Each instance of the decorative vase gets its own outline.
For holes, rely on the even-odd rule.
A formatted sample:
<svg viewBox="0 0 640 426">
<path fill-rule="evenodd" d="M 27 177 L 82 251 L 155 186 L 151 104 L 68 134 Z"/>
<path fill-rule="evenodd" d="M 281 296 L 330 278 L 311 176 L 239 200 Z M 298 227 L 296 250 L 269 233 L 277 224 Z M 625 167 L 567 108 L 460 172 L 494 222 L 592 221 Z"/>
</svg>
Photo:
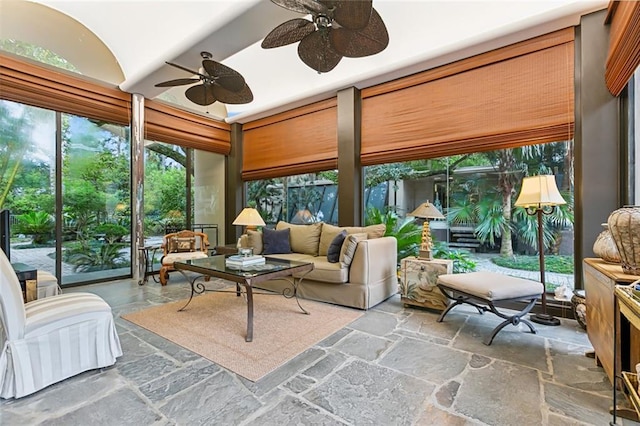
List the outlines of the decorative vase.
<svg viewBox="0 0 640 426">
<path fill-rule="evenodd" d="M 620 255 L 622 268 L 624 273 L 635 275 L 640 275 L 640 206 L 625 206 L 611 213 L 608 219 L 608 227 Z"/>
<path fill-rule="evenodd" d="M 603 223 L 604 230 L 599 234 L 594 243 L 593 247 L 593 251 L 595 255 L 610 263 L 621 264 L 621 258 L 614 240 L 613 239 L 607 223 Z"/>
</svg>

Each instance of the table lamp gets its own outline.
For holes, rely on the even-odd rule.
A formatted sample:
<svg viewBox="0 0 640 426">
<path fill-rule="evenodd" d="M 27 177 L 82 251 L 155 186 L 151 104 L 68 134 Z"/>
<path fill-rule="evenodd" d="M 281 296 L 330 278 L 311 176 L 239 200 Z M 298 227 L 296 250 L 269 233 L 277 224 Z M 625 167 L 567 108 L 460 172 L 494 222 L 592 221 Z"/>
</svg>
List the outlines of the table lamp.
<svg viewBox="0 0 640 426">
<path fill-rule="evenodd" d="M 444 215 L 433 205 L 428 201 L 421 204 L 413 211 L 408 215 L 411 216 L 424 219 L 421 245 L 419 253 L 419 258 L 424 258 L 429 260 L 433 259 L 432 250 L 433 244 L 429 226 L 429 219 L 445 219 Z"/>
<path fill-rule="evenodd" d="M 540 280 L 543 285 L 542 302 L 542 314 L 532 314 L 530 318 L 533 322 L 545 325 L 556 326 L 560 325 L 560 320 L 547 313 L 546 304 L 546 290 L 544 256 L 543 223 L 543 214 L 548 215 L 552 213 L 557 205 L 567 204 L 559 193 L 554 175 L 539 175 L 537 176 L 525 177 L 522 182 L 521 190 L 514 206 L 524 207 L 528 215 L 537 215 L 538 227 L 538 245 L 540 269 Z"/>
<path fill-rule="evenodd" d="M 257 226 L 264 226 L 266 225 L 264 221 L 257 210 L 257 209 L 249 207 L 245 207 L 231 224 L 245 227 L 245 233 L 249 230 L 257 230 Z"/>
</svg>

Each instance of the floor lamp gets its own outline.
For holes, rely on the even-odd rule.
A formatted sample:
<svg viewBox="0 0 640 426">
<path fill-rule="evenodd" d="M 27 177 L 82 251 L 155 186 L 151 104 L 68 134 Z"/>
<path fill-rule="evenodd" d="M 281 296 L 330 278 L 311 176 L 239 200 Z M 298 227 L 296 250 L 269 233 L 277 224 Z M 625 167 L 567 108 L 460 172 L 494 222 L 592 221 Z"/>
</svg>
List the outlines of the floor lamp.
<svg viewBox="0 0 640 426">
<path fill-rule="evenodd" d="M 418 217 L 419 218 L 424 218 L 422 234 L 421 245 L 418 257 L 430 260 L 433 259 L 432 252 L 433 244 L 429 224 L 429 219 L 445 219 L 444 215 L 433 205 L 428 201 L 421 204 L 412 212 L 408 216 Z"/>
<path fill-rule="evenodd" d="M 560 325 L 560 320 L 547 313 L 546 298 L 546 290 L 544 256 L 543 221 L 543 215 L 549 215 L 554 211 L 555 207 L 567 203 L 560 194 L 556 185 L 555 176 L 551 175 L 541 175 L 537 176 L 525 177 L 522 182 L 522 188 L 514 206 L 524 207 L 528 215 L 537 215 L 538 227 L 538 245 L 540 269 L 540 280 L 543 285 L 542 302 L 542 313 L 531 315 L 530 320 L 539 324 L 554 326 Z"/>
</svg>

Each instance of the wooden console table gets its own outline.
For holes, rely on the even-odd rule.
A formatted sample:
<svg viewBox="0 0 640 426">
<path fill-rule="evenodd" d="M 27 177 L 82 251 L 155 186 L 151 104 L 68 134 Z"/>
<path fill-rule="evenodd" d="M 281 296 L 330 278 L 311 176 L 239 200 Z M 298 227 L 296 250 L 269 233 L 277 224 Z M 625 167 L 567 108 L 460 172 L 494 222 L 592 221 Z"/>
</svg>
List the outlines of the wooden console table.
<svg viewBox="0 0 640 426">
<path fill-rule="evenodd" d="M 614 351 L 616 354 L 615 375 L 620 376 L 621 367 L 628 368 L 629 353 L 633 342 L 640 342 L 640 331 L 631 329 L 627 336 L 621 337 L 619 331 L 615 337 L 616 347 L 613 346 L 616 317 L 615 306 L 615 286 L 627 284 L 639 279 L 640 277 L 623 273 L 621 265 L 608 263 L 599 258 L 585 258 L 583 264 L 585 295 L 587 332 L 589 339 L 595 351 L 596 364 L 602 366 L 611 383 L 614 384 Z M 622 362 L 623 358 L 627 360 L 626 364 Z"/>
</svg>

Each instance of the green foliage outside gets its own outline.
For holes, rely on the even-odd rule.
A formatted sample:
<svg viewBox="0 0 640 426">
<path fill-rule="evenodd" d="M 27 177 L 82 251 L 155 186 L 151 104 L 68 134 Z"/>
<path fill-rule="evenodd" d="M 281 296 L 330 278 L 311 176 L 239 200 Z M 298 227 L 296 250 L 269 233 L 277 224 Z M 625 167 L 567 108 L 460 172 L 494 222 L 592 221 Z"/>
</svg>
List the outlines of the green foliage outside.
<svg viewBox="0 0 640 426">
<path fill-rule="evenodd" d="M 397 244 L 398 261 L 409 256 L 414 256 L 418 254 L 419 249 L 421 242 L 421 235 L 422 227 L 417 225 L 414 219 L 410 217 L 400 220 L 399 216 L 394 212 L 389 210 L 384 213 L 375 208 L 369 208 L 366 215 L 367 219 L 365 225 L 381 224 L 385 224 L 386 228 L 385 236 L 392 236 L 396 238 Z"/>
<path fill-rule="evenodd" d="M 476 271 L 477 263 L 472 258 L 470 253 L 465 250 L 452 249 L 448 248 L 447 244 L 442 242 L 436 242 L 432 250 L 433 257 L 439 259 L 446 259 L 453 260 L 453 273 L 464 273 Z"/>
<path fill-rule="evenodd" d="M 16 232 L 28 235 L 32 237 L 33 245 L 39 246 L 47 243 L 52 238 L 55 227 L 53 219 L 49 214 L 43 211 L 33 211 L 16 216 L 18 221 Z"/>
<path fill-rule="evenodd" d="M 540 267 L 539 256 L 531 256 L 517 255 L 509 258 L 501 257 L 496 257 L 491 259 L 492 262 L 499 266 L 514 269 L 530 271 L 539 271 Z M 545 271 L 547 272 L 569 274 L 574 274 L 574 261 L 573 256 L 549 255 L 544 256 Z"/>
</svg>

